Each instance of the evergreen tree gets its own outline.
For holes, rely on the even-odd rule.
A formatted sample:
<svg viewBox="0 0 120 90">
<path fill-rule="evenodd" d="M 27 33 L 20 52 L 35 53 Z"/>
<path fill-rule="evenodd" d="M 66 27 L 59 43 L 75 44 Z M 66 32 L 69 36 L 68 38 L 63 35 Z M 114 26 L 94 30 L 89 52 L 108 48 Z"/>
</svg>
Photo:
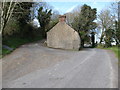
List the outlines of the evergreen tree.
<svg viewBox="0 0 120 90">
<path fill-rule="evenodd" d="M 85 4 L 84 4 L 81 9 L 81 10 L 79 14 L 77 18 L 77 16 L 75 17 L 73 22 L 72 25 L 75 30 L 78 31 L 79 35 L 80 33 L 81 39 L 81 46 L 84 47 L 85 38 L 90 34 L 90 30 L 94 29 L 93 28 L 92 25 L 93 27 L 93 22 L 96 18 L 96 12 L 97 14 L 96 10 L 97 11 L 95 8 L 93 9 L 89 6 Z"/>
<path fill-rule="evenodd" d="M 53 10 L 50 9 L 49 11 L 48 9 L 44 10 L 43 11 L 43 7 L 40 7 L 38 11 L 38 17 L 37 17 L 40 24 L 40 25 L 42 32 L 43 37 L 46 38 L 46 30 L 47 32 L 46 27 L 49 23 L 50 22 L 52 13 L 50 12 Z"/>
</svg>

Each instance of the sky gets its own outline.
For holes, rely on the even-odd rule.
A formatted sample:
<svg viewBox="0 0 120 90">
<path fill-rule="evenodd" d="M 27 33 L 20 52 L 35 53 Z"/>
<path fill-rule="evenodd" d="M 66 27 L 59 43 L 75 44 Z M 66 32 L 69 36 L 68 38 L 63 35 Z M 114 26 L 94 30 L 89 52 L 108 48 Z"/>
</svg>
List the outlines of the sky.
<svg viewBox="0 0 120 90">
<path fill-rule="evenodd" d="M 66 14 L 64 13 L 72 11 L 75 7 L 79 5 L 82 6 L 84 4 L 86 4 L 92 7 L 93 8 L 97 8 L 97 10 L 98 14 L 101 10 L 106 8 L 110 6 L 111 2 L 48 2 L 49 5 L 53 6 L 54 9 L 59 11 L 60 14 Z"/>
</svg>

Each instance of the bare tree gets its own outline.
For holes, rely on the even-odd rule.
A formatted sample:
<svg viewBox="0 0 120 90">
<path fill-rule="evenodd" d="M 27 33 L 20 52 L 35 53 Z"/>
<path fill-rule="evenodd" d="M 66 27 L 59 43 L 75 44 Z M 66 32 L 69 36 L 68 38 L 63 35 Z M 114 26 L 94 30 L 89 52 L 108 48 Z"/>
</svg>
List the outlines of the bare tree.
<svg viewBox="0 0 120 90">
<path fill-rule="evenodd" d="M 73 22 L 74 18 L 74 14 L 71 12 L 65 14 L 66 16 L 66 20 L 68 25 L 72 26 L 71 23 Z"/>
<path fill-rule="evenodd" d="M 106 38 L 108 37 L 106 36 L 108 33 L 109 30 L 109 34 L 111 32 L 113 32 L 116 18 L 115 17 L 115 16 L 111 14 L 110 10 L 106 9 L 104 10 L 102 10 L 98 15 L 97 24 L 98 22 L 99 27 L 101 30 L 101 34 L 100 43 L 102 43 L 105 39 Z M 110 30 L 111 30 L 112 31 L 110 31 Z M 112 36 L 111 37 L 112 39 Z"/>
<path fill-rule="evenodd" d="M 112 15 L 117 18 L 115 19 L 118 19 L 118 10 L 119 12 L 118 7 L 118 2 L 114 2 L 113 4 L 112 2 L 109 8 L 110 12 L 111 10 L 111 15 Z"/>
<path fill-rule="evenodd" d="M 74 16 L 78 16 L 81 11 L 81 7 L 83 6 L 79 5 L 75 7 L 72 11 L 73 14 L 74 12 Z"/>
<path fill-rule="evenodd" d="M 75 7 L 72 11 L 65 14 L 67 18 L 66 18 L 68 25 L 72 26 L 71 23 L 73 22 L 74 18 L 74 17 L 78 16 L 81 10 L 81 6 L 79 5 Z"/>
<path fill-rule="evenodd" d="M 52 14 L 51 19 L 54 20 L 58 19 L 59 15 L 60 15 L 59 11 L 55 10 L 52 12 Z"/>
<path fill-rule="evenodd" d="M 15 7 L 18 2 L 17 2 L 14 0 L 14 3 L 13 0 L 9 1 L 11 2 L 6 2 L 6 0 L 3 0 L 0 4 L 0 13 L 1 11 L 0 16 L 0 25 L 1 23 L 0 30 L 0 35 L 1 35 L 4 29 L 11 17 Z"/>
</svg>

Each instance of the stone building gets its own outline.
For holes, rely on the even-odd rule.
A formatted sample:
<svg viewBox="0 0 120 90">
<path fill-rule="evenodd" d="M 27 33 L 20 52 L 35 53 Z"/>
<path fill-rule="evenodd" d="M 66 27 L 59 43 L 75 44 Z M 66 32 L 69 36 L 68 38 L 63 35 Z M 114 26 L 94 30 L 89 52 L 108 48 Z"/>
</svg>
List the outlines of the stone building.
<svg viewBox="0 0 120 90">
<path fill-rule="evenodd" d="M 60 15 L 59 17 L 59 21 L 51 30 L 47 32 L 47 46 L 50 47 L 55 48 L 66 49 L 75 50 L 79 50 L 81 41 L 79 36 L 78 32 L 77 32 L 72 28 L 68 25 L 67 25 L 65 21 L 66 21 L 66 16 L 64 15 Z"/>
</svg>

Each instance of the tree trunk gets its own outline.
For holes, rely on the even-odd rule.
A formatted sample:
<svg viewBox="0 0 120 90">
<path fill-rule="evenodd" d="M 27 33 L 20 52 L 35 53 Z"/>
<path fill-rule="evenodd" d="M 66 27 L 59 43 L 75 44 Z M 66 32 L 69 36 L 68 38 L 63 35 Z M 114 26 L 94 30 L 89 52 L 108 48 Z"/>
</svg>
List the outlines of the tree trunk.
<svg viewBox="0 0 120 90">
<path fill-rule="evenodd" d="M 44 39 L 45 37 L 45 40 L 47 35 L 46 34 L 45 27 L 42 27 L 42 35 Z"/>
<path fill-rule="evenodd" d="M 95 45 L 95 37 L 93 33 L 91 37 L 92 42 L 92 46 L 94 49 Z"/>
<path fill-rule="evenodd" d="M 102 32 L 100 40 L 100 45 L 102 43 L 104 35 L 104 28 L 102 28 Z"/>
<path fill-rule="evenodd" d="M 84 48 L 84 39 L 81 39 L 81 48 Z"/>
</svg>

